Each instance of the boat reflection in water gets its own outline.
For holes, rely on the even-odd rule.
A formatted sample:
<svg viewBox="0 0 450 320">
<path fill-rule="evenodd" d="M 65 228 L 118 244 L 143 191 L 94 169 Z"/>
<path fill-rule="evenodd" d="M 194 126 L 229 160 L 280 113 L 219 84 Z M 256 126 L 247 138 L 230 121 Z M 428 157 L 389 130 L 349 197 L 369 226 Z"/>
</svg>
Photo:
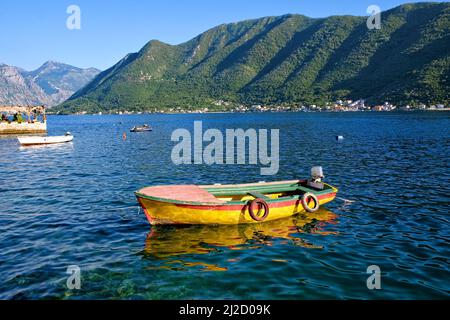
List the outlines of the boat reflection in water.
<svg viewBox="0 0 450 320">
<path fill-rule="evenodd" d="M 164 264 L 157 267 L 150 267 L 150 269 L 161 269 L 182 270 L 188 267 L 200 267 L 205 271 L 224 271 L 228 269 L 217 265 L 200 262 L 193 262 L 190 255 L 197 255 L 213 253 L 223 249 L 232 250 L 247 250 L 259 248 L 265 246 L 272 246 L 276 240 L 278 245 L 288 244 L 313 249 L 319 249 L 323 247 L 312 244 L 301 237 L 305 233 L 326 235 L 333 233 L 322 230 L 326 225 L 336 223 L 337 215 L 322 207 L 317 213 L 306 213 L 282 219 L 256 224 L 230 225 L 223 225 L 211 226 L 207 225 L 189 226 L 153 226 L 147 237 L 142 255 L 147 258 L 158 260 Z M 190 261 L 180 260 L 184 257 Z"/>
</svg>

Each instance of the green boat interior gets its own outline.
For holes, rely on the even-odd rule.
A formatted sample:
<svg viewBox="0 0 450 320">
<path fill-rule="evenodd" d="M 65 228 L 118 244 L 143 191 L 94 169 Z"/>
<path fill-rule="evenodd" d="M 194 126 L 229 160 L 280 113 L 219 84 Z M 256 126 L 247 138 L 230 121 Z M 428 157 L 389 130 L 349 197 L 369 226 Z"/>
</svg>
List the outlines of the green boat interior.
<svg viewBox="0 0 450 320">
<path fill-rule="evenodd" d="M 221 204 L 229 202 L 246 202 L 253 199 L 258 198 L 271 201 L 282 201 L 297 198 L 307 192 L 312 193 L 317 196 L 338 191 L 333 187 L 324 183 L 322 189 L 313 188 L 307 185 L 307 180 L 293 180 L 295 181 L 271 182 L 265 182 L 248 184 L 232 185 L 211 185 L 207 186 L 191 185 L 181 185 L 159 186 L 147 187 L 136 192 L 137 196 L 151 200 L 158 201 L 181 203 L 212 204 Z"/>
<path fill-rule="evenodd" d="M 303 181 L 296 181 L 284 183 L 262 183 L 242 185 L 229 185 L 199 186 L 218 199 L 228 202 L 248 201 L 249 199 L 258 198 L 266 200 L 272 200 L 294 198 L 308 192 L 317 195 L 326 194 L 332 192 L 334 188 L 326 184 L 323 184 L 323 189 L 319 189 L 307 186 L 307 180 Z"/>
</svg>

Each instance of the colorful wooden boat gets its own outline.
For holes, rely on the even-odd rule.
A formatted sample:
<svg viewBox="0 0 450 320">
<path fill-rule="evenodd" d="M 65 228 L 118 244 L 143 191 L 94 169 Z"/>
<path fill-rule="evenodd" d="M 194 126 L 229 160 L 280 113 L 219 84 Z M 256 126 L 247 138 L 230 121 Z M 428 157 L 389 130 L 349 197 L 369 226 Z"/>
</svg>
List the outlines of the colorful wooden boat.
<svg viewBox="0 0 450 320">
<path fill-rule="evenodd" d="M 304 211 L 314 212 L 322 205 L 333 200 L 338 192 L 336 188 L 323 182 L 322 189 L 311 187 L 307 180 L 294 180 L 292 181 L 268 182 L 234 185 L 186 185 L 158 186 L 143 188 L 135 193 L 138 201 L 142 207 L 147 218 L 152 225 L 171 224 L 209 224 L 228 225 L 271 221 L 276 219 L 285 218 Z"/>
</svg>

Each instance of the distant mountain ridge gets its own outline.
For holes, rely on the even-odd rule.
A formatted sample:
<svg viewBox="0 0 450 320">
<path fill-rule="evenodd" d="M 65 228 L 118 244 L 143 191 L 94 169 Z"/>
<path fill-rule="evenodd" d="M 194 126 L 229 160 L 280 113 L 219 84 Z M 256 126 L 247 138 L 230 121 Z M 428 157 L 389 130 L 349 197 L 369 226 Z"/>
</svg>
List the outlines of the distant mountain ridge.
<svg viewBox="0 0 450 320">
<path fill-rule="evenodd" d="M 380 30 L 369 30 L 366 25 L 367 17 L 343 16 L 334 16 L 326 18 L 313 18 L 292 14 L 276 17 L 268 17 L 217 26 L 180 45 L 169 45 L 156 40 L 149 41 L 138 53 L 129 54 L 114 66 L 100 74 L 90 83 L 57 108 L 61 112 L 124 110 L 162 110 L 175 107 L 190 108 L 206 107 L 221 109 L 214 101 L 222 100 L 238 104 L 322 104 L 344 98 L 357 99 L 362 98 L 374 103 L 381 103 L 387 100 L 399 104 L 430 103 L 450 103 L 450 3 L 415 3 L 400 6 L 382 13 L 382 26 Z"/>
<path fill-rule="evenodd" d="M 27 71 L 17 67 L 0 64 L 0 105 L 40 105 L 53 106 L 59 104 L 69 98 L 75 92 L 83 87 L 93 79 L 100 71 L 94 68 L 82 69 L 58 62 L 48 61 L 34 71 Z"/>
</svg>

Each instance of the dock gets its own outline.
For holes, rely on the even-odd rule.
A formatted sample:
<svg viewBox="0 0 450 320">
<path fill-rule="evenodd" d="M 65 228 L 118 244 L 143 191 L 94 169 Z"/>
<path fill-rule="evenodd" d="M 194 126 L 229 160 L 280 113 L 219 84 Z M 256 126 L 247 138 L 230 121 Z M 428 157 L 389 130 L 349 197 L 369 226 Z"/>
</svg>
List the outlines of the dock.
<svg viewBox="0 0 450 320">
<path fill-rule="evenodd" d="M 47 133 L 47 124 L 45 110 L 46 110 L 45 106 L 0 106 L 0 135 L 19 134 L 32 134 Z"/>
</svg>

